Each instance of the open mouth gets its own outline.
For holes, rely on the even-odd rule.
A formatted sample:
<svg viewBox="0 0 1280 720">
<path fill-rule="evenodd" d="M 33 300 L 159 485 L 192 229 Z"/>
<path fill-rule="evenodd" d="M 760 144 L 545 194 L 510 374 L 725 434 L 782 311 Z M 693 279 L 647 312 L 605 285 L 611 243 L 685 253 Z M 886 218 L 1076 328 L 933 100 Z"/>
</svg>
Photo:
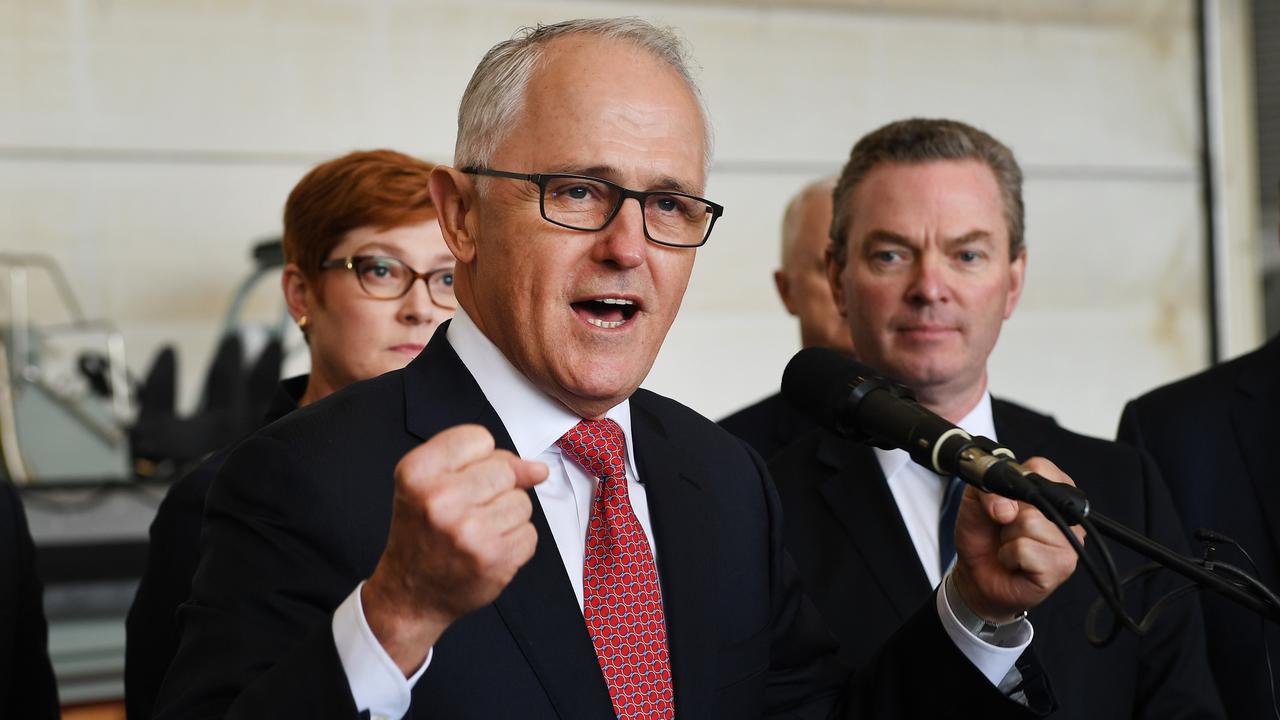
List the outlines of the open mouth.
<svg viewBox="0 0 1280 720">
<path fill-rule="evenodd" d="M 630 299 L 618 297 L 604 297 L 574 302 L 571 305 L 578 317 L 589 324 L 602 329 L 613 329 L 621 327 L 634 317 L 640 309 L 639 303 Z"/>
</svg>

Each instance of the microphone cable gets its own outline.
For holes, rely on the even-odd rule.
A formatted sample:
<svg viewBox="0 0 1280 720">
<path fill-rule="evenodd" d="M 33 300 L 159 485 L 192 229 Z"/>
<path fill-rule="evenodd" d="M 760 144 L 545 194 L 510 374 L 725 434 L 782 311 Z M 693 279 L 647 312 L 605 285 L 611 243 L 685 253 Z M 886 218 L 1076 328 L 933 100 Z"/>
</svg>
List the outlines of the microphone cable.
<svg viewBox="0 0 1280 720">
<path fill-rule="evenodd" d="M 1218 568 L 1226 569 L 1226 574 L 1233 576 L 1259 591 L 1273 605 L 1280 607 L 1280 598 L 1256 577 L 1261 575 L 1259 567 L 1242 545 L 1234 539 L 1207 528 L 1200 528 L 1193 533 L 1194 537 L 1205 545 L 1204 557 L 1200 564 L 1208 570 L 1216 572 Z M 1277 701 L 1277 695 L 1265 618 L 1261 622 L 1261 641 L 1263 656 L 1269 687 L 1273 713 L 1278 720 L 1280 720 L 1280 705 Z M 1213 559 L 1215 543 L 1233 546 L 1242 554 L 1254 572 L 1253 577 L 1231 564 L 1218 562 Z"/>
<path fill-rule="evenodd" d="M 1076 536 L 1061 513 L 1053 504 L 1048 502 L 1037 491 L 1032 493 L 1028 501 L 1050 520 L 1063 534 L 1078 556 L 1101 596 L 1099 602 L 1105 602 L 1112 610 L 1118 621 L 1104 644 L 1109 643 L 1114 637 L 1116 629 L 1122 625 L 1141 637 L 1147 631 L 1129 616 L 1124 606 L 1123 587 L 1114 559 L 1095 526 L 1087 517 L 1078 519 L 1087 534 L 1099 539 L 1094 545 L 1106 570 L 1100 569 L 1097 560 L 1087 552 L 1082 542 Z"/>
<path fill-rule="evenodd" d="M 1194 537 L 1206 545 L 1203 558 L 1188 558 L 1207 571 L 1230 578 L 1239 588 L 1253 590 L 1265 603 L 1280 609 L 1280 596 L 1257 579 L 1260 569 L 1240 543 L 1220 533 L 1202 528 L 1194 532 Z M 1114 596 L 1099 585 L 1100 596 L 1091 606 L 1086 618 L 1086 637 L 1094 647 L 1104 647 L 1114 641 L 1121 626 L 1127 627 L 1140 636 L 1145 635 L 1163 610 L 1173 602 L 1203 588 L 1195 583 L 1188 583 L 1169 591 L 1154 602 L 1141 621 L 1135 624 L 1127 614 L 1116 613 L 1117 619 L 1106 633 L 1099 633 L 1097 629 L 1102 608 L 1109 605 L 1115 613 Z M 1273 715 L 1280 720 L 1280 701 L 1278 701 L 1266 627 L 1266 618 L 1260 618 L 1262 635 L 1262 649 L 1269 687 Z M 1234 546 L 1245 558 L 1254 571 L 1252 575 L 1237 566 L 1214 559 L 1215 543 Z M 1167 568 L 1158 562 L 1150 562 L 1138 567 L 1120 582 L 1121 588 Z M 1047 516 L 1056 511 L 1051 508 L 1041 509 Z"/>
</svg>

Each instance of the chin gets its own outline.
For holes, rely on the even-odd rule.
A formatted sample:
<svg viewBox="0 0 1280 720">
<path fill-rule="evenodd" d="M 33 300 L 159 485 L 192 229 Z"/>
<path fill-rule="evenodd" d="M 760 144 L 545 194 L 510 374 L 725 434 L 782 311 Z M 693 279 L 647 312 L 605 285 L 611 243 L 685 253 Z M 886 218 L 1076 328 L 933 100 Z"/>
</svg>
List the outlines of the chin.
<svg viewBox="0 0 1280 720">
<path fill-rule="evenodd" d="M 626 400 L 638 387 L 643 380 L 644 375 L 628 368 L 621 368 L 599 364 L 577 369 L 564 378 L 560 385 L 568 394 L 593 407 L 604 405 L 606 409 Z"/>
</svg>

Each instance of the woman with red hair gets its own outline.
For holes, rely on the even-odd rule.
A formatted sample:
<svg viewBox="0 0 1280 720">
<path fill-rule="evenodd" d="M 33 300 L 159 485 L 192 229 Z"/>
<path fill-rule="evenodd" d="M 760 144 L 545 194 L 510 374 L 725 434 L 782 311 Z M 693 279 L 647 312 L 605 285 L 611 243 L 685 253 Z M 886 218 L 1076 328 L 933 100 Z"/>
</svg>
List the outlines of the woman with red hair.
<svg viewBox="0 0 1280 720">
<path fill-rule="evenodd" d="M 454 260 L 444 242 L 427 186 L 432 164 L 389 150 L 354 152 L 313 168 L 292 191 L 285 206 L 283 292 L 289 311 L 308 341 L 311 374 L 283 381 L 267 413 L 266 424 L 355 382 L 403 367 L 422 350 L 439 324 L 451 316 L 456 306 L 452 285 Z M 176 609 L 187 598 L 199 558 L 199 534 L 206 494 L 230 448 L 217 452 L 171 487 L 152 524 L 148 565 L 128 617 L 125 678 L 127 714 L 131 720 L 150 718 L 163 677 L 177 648 L 179 631 Z"/>
</svg>

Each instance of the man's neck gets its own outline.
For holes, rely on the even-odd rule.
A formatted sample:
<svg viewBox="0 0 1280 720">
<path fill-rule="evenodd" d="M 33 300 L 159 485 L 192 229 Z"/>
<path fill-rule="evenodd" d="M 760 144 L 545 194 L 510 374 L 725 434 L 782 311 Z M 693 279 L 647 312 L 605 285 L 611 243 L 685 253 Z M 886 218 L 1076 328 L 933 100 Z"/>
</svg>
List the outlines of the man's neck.
<svg viewBox="0 0 1280 720">
<path fill-rule="evenodd" d="M 957 424 L 977 406 L 987 389 L 987 379 L 985 369 L 978 381 L 961 388 L 941 386 L 920 388 L 913 388 L 919 403 L 932 412 L 953 423 Z"/>
</svg>

